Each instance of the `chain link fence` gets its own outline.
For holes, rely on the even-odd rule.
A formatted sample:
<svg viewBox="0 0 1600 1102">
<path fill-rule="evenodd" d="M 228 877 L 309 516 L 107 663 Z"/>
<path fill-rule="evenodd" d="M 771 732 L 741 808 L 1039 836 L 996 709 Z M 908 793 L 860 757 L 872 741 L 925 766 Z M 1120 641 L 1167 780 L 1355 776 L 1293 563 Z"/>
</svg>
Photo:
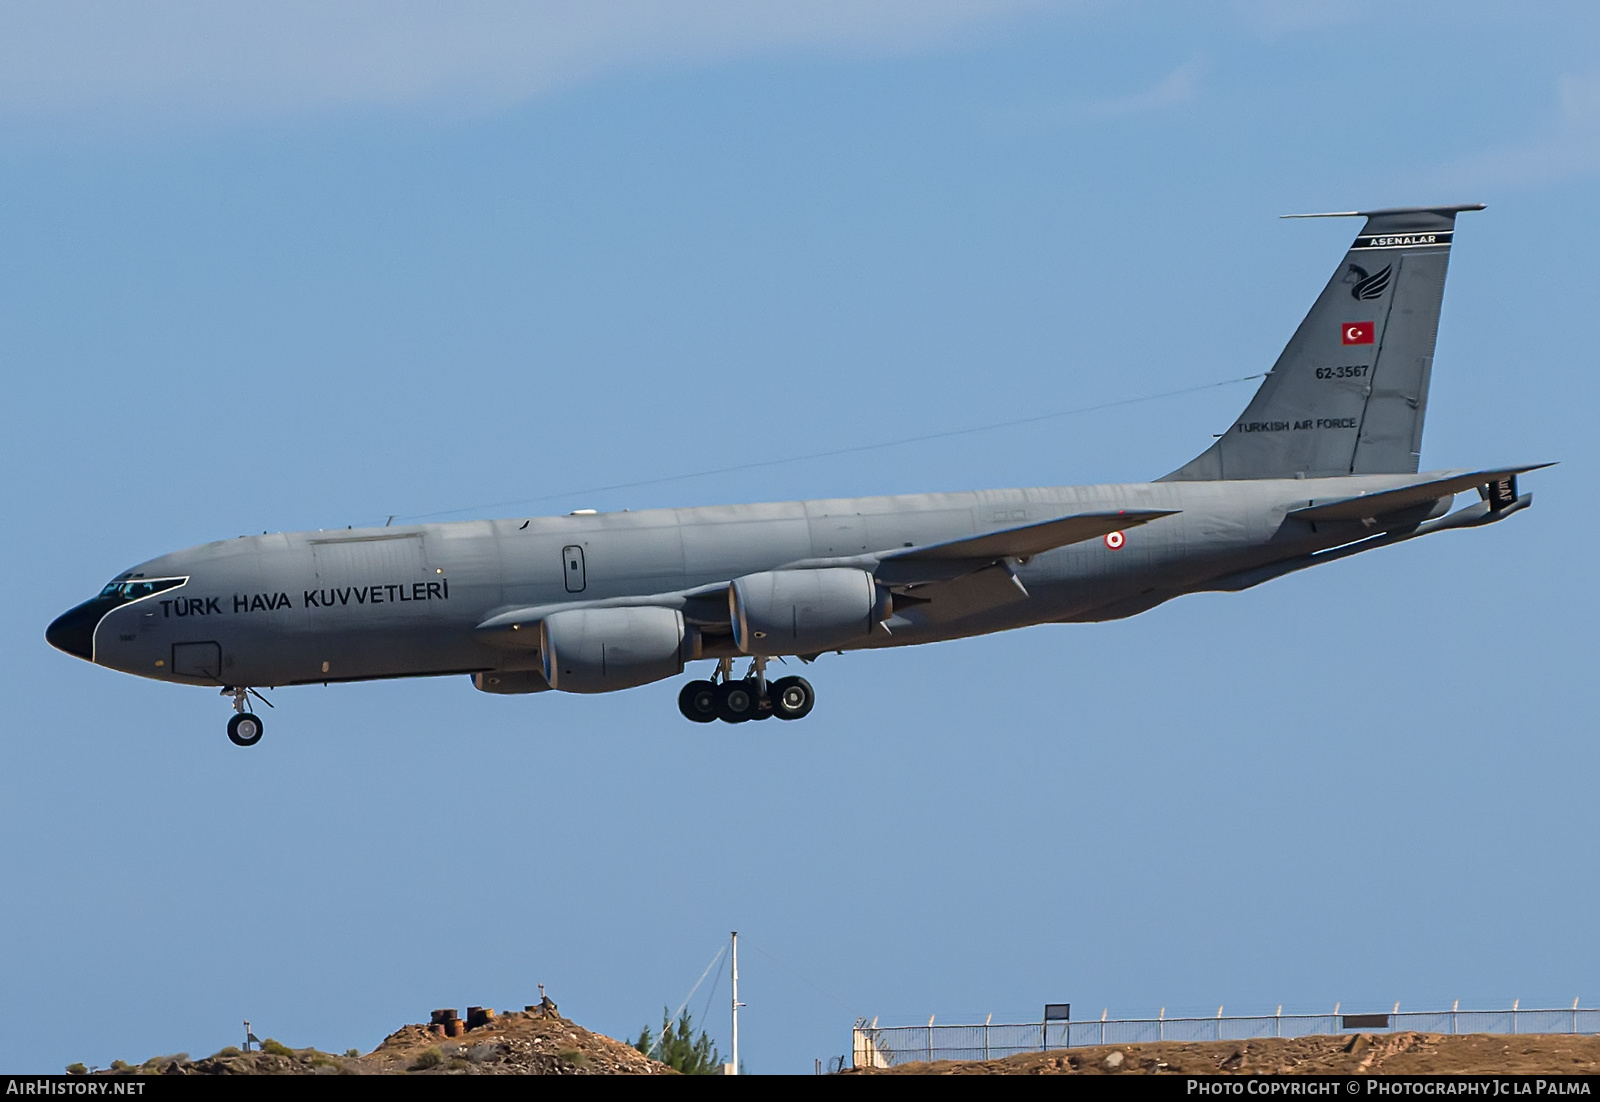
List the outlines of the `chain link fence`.
<svg viewBox="0 0 1600 1102">
<path fill-rule="evenodd" d="M 1216 1016 L 1040 1022 L 1016 1024 L 941 1025 L 930 1019 L 928 1025 L 883 1027 L 859 1019 L 853 1030 L 853 1063 L 855 1067 L 885 1067 L 918 1061 L 995 1059 L 1017 1054 L 1075 1047 L 1173 1041 L 1209 1041 L 1338 1034 L 1349 1032 L 1393 1032 L 1527 1034 L 1600 1034 L 1600 1009 L 1580 1009 L 1575 1001 L 1571 1008 L 1556 1009 L 1458 1010 L 1362 1014 L 1286 1014 L 1243 1016 Z"/>
</svg>

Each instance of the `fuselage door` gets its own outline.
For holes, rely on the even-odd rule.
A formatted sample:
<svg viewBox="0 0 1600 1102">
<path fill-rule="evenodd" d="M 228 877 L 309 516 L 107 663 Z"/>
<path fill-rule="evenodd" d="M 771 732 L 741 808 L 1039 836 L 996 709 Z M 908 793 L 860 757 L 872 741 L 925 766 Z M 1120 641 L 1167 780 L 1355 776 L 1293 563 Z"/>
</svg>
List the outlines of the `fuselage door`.
<svg viewBox="0 0 1600 1102">
<path fill-rule="evenodd" d="M 178 643 L 172 645 L 172 671 L 175 675 L 210 680 L 220 680 L 222 666 L 220 645 L 215 641 Z"/>
<path fill-rule="evenodd" d="M 584 591 L 586 584 L 586 574 L 583 548 L 574 544 L 563 548 L 563 569 L 566 591 L 575 593 Z"/>
</svg>

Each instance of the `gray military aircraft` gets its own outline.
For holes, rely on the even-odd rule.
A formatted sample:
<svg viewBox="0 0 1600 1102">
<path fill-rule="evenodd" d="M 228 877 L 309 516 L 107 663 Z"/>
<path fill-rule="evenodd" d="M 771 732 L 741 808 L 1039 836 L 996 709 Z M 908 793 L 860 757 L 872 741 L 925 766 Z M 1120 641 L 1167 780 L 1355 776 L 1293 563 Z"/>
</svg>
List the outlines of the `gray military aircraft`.
<svg viewBox="0 0 1600 1102">
<path fill-rule="evenodd" d="M 1102 621 L 1132 616 L 1185 593 L 1246 589 L 1301 569 L 1435 532 L 1497 522 L 1532 503 L 1516 477 L 1546 464 L 1417 473 L 1436 333 L 1456 215 L 1479 204 L 1346 212 L 1367 219 L 1355 241 L 1242 415 L 1202 455 L 1154 482 L 789 502 L 242 536 L 160 556 L 123 573 L 49 626 L 45 638 L 64 652 L 119 671 L 181 684 L 219 687 L 235 706 L 227 734 L 239 746 L 259 742 L 264 726 L 248 705 L 265 687 L 463 673 L 487 693 L 610 692 L 678 676 L 692 660 L 715 660 L 713 676 L 684 684 L 678 706 L 689 720 L 800 719 L 813 709 L 813 687 L 801 676 L 765 677 L 769 659 L 928 643 L 1039 624 Z M 1476 489 L 1479 500 L 1452 512 L 1454 495 Z M 748 673 L 736 679 L 733 662 L 749 658 Z"/>
</svg>

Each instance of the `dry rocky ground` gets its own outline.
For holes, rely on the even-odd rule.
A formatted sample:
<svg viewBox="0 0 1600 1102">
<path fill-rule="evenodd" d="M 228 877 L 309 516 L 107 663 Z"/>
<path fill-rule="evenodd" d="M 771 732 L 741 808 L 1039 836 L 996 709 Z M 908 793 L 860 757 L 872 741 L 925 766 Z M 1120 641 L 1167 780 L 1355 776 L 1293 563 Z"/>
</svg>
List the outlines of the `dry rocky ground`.
<svg viewBox="0 0 1600 1102">
<path fill-rule="evenodd" d="M 1447 1035 L 1404 1032 L 1241 1041 L 1167 1042 L 1086 1048 L 1020 1055 L 988 1061 L 946 1061 L 910 1063 L 887 1069 L 863 1070 L 853 1074 L 1305 1074 L 1334 1075 L 1377 1074 L 1600 1074 L 1600 1036 L 1546 1035 Z"/>
<path fill-rule="evenodd" d="M 439 1037 L 420 1024 L 403 1026 L 367 1055 L 343 1056 L 307 1049 L 290 1049 L 269 1040 L 264 1051 L 241 1052 L 230 1048 L 204 1059 L 191 1060 L 186 1056 L 156 1057 L 136 1067 L 125 1066 L 93 1072 L 98 1075 L 156 1074 L 213 1075 L 270 1074 L 674 1074 L 670 1069 L 620 1041 L 587 1030 L 555 1014 L 534 1012 L 509 1012 L 456 1038 Z"/>
</svg>

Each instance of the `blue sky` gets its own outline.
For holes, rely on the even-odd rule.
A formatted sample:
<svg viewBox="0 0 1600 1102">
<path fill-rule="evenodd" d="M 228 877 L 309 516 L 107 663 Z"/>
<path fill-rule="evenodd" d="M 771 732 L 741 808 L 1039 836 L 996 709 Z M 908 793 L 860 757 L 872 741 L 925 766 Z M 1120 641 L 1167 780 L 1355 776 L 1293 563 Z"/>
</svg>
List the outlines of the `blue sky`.
<svg viewBox="0 0 1600 1102">
<path fill-rule="evenodd" d="M 1584 491 L 1595 465 L 1595 188 L 1600 176 L 1600 14 L 1586 4 L 979 2 L 691 3 L 408 5 L 11 4 L 0 10 L 0 480 L 12 598 L 1 631 L 0 1068 L 29 1072 L 236 1043 L 241 1019 L 291 1044 L 367 1048 L 435 1006 L 522 1006 L 541 983 L 583 1024 L 621 1036 L 678 1004 L 731 928 L 742 932 L 742 1050 L 749 1071 L 800 1071 L 847 1050 L 851 1020 L 1031 1020 L 1047 1000 L 1125 1015 L 1189 1011 L 1569 1004 L 1600 999 L 1596 953 L 1593 517 Z M 1537 503 L 1513 522 L 1359 557 L 1237 595 L 1192 596 L 1136 618 L 818 662 L 818 708 L 804 724 L 693 728 L 676 714 L 672 681 L 604 698 L 490 699 L 461 678 L 282 691 L 253 751 L 227 744 L 223 700 L 90 667 L 46 647 L 43 626 L 132 562 L 210 538 L 443 514 L 471 516 L 1154 478 L 1201 451 L 1249 397 L 1239 385 L 994 432 L 606 492 L 595 488 L 1011 420 L 1225 380 L 1267 368 L 1348 244 L 1354 222 L 1278 222 L 1290 212 L 1474 200 L 1490 207 L 1460 219 L 1423 450 L 1428 468 L 1561 460 L 1526 482 Z M 726 1052 L 726 979 L 707 1021 Z"/>
</svg>

